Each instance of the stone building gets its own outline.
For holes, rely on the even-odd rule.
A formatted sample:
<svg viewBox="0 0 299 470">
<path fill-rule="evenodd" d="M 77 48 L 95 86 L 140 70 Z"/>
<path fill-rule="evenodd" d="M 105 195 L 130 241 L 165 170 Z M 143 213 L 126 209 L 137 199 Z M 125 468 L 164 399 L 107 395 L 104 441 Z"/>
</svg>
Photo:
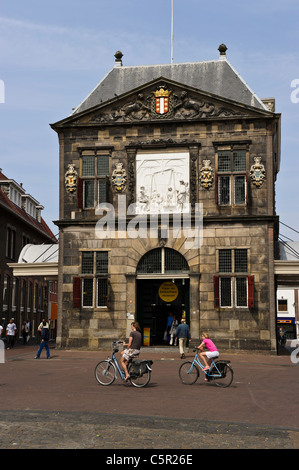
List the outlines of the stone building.
<svg viewBox="0 0 299 470">
<path fill-rule="evenodd" d="M 69 117 L 52 125 L 59 137 L 60 167 L 60 208 L 58 224 L 60 233 L 59 293 L 57 344 L 61 347 L 81 347 L 96 349 L 110 345 L 112 339 L 122 339 L 127 335 L 133 318 L 140 322 L 145 345 L 163 345 L 168 313 L 174 314 L 180 320 L 185 315 L 193 340 L 200 339 L 200 331 L 207 330 L 221 349 L 263 350 L 270 352 L 276 350 L 274 260 L 278 227 L 278 218 L 275 211 L 275 181 L 280 161 L 280 115 L 274 112 L 275 99 L 259 99 L 227 60 L 225 45 L 220 45 L 220 58 L 213 61 L 149 66 L 123 66 L 121 52 L 116 52 L 114 67 Z"/>
</svg>

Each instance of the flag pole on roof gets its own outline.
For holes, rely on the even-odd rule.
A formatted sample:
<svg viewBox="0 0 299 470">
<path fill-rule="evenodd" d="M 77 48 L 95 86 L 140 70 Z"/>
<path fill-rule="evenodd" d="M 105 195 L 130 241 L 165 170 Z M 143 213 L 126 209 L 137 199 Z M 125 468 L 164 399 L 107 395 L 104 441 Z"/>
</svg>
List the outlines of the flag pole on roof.
<svg viewBox="0 0 299 470">
<path fill-rule="evenodd" d="M 171 0 L 171 63 L 173 63 L 173 0 Z"/>
</svg>

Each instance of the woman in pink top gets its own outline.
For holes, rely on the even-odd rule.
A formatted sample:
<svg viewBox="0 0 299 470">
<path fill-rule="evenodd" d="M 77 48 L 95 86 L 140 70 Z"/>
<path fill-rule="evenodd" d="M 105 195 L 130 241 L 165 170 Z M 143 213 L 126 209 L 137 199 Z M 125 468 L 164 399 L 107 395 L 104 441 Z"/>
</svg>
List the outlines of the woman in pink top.
<svg viewBox="0 0 299 470">
<path fill-rule="evenodd" d="M 219 353 L 214 343 L 209 339 L 209 335 L 206 333 L 202 333 L 202 342 L 198 347 L 201 351 L 200 356 L 206 366 L 202 369 L 207 371 L 210 367 L 207 360 L 208 359 L 210 360 L 219 356 Z M 204 347 L 208 349 L 208 351 L 206 352 L 202 351 Z"/>
</svg>

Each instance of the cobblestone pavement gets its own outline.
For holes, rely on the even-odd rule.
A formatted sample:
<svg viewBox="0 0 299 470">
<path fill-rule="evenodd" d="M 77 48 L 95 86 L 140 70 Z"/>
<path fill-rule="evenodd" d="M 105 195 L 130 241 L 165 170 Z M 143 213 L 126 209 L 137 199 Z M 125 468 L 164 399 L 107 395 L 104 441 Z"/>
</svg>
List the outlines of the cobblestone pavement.
<svg viewBox="0 0 299 470">
<path fill-rule="evenodd" d="M 36 346 L 21 346 L 6 352 L 4 364 L 0 364 L 0 449 L 173 449 L 177 450 L 192 449 L 299 449 L 298 398 L 299 374 L 298 364 L 292 363 L 289 356 L 245 355 L 225 354 L 222 358 L 231 359 L 234 372 L 234 382 L 228 389 L 220 389 L 203 381 L 202 374 L 196 384 L 189 386 L 181 384 L 178 377 L 178 368 L 182 361 L 178 357 L 178 352 L 143 352 L 143 357 L 154 360 L 151 384 L 143 389 L 137 389 L 117 379 L 110 387 L 101 387 L 94 379 L 94 368 L 98 361 L 108 356 L 107 352 L 51 350 L 52 360 L 40 359 L 35 361 Z M 186 359 L 192 359 L 193 354 L 189 353 Z"/>
</svg>

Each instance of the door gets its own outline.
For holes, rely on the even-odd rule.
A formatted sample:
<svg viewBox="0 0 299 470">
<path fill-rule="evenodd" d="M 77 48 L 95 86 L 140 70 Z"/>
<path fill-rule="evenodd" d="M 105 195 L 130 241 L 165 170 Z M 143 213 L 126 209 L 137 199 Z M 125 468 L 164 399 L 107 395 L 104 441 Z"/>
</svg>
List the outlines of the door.
<svg viewBox="0 0 299 470">
<path fill-rule="evenodd" d="M 150 328 L 150 346 L 156 345 L 160 346 L 169 344 L 169 337 L 165 342 L 164 335 L 167 325 L 167 320 L 171 313 L 180 322 L 183 315 L 186 315 L 186 320 L 188 324 L 190 319 L 189 310 L 189 279 L 173 279 L 147 279 L 137 280 L 137 320 L 141 327 L 142 333 L 145 328 Z"/>
</svg>

